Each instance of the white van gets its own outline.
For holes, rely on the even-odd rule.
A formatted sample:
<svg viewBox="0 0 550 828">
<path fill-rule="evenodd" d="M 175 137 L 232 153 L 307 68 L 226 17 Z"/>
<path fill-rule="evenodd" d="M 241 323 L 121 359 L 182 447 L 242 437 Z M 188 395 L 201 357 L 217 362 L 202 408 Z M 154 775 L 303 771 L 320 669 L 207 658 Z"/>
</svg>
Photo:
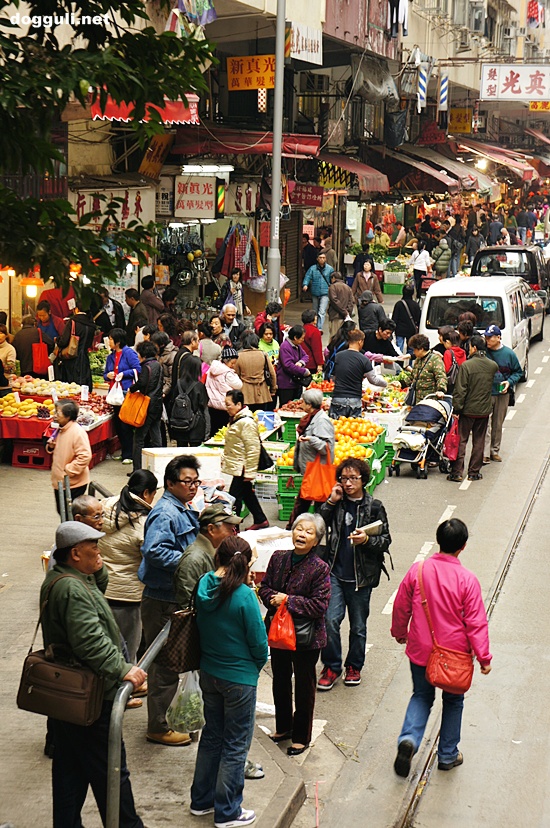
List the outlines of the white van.
<svg viewBox="0 0 550 828">
<path fill-rule="evenodd" d="M 502 331 L 502 343 L 514 350 L 527 379 L 528 367 L 529 333 L 528 315 L 531 311 L 525 309 L 521 288 L 522 279 L 516 277 L 493 279 L 482 277 L 457 277 L 439 280 L 429 288 L 422 309 L 419 332 L 427 336 L 432 347 L 439 343 L 438 328 L 447 325 L 456 326 L 460 315 L 468 311 L 474 313 L 478 321 L 475 329 L 482 334 L 489 325 L 496 324 Z"/>
</svg>

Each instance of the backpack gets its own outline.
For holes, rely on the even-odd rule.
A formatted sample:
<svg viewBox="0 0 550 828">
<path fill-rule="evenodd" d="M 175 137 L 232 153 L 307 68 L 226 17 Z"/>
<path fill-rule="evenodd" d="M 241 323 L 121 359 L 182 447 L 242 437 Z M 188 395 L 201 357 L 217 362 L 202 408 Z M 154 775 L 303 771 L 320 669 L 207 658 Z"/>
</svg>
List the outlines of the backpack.
<svg viewBox="0 0 550 828">
<path fill-rule="evenodd" d="M 342 342 L 334 351 L 330 357 L 326 362 L 324 368 L 323 374 L 326 381 L 330 380 L 334 371 L 335 365 L 335 359 L 336 355 L 348 342 Z"/>
<path fill-rule="evenodd" d="M 192 429 L 197 425 L 200 415 L 200 411 L 194 411 L 189 395 L 189 393 L 197 383 L 195 382 L 190 386 L 189 391 L 185 391 L 182 387 L 180 378 L 177 385 L 178 390 L 178 394 L 175 398 L 170 417 L 170 427 L 187 431 Z"/>
<path fill-rule="evenodd" d="M 458 374 L 459 366 L 454 353 L 451 348 L 450 350 L 452 361 L 451 367 L 447 373 L 448 386 L 447 387 L 447 393 L 450 394 L 454 388 Z"/>
</svg>

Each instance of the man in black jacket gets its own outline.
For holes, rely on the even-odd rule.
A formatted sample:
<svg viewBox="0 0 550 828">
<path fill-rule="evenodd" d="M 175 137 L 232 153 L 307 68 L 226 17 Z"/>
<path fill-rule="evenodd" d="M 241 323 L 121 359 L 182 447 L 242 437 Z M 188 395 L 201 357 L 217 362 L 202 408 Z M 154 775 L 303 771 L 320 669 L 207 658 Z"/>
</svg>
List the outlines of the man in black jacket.
<svg viewBox="0 0 550 828">
<path fill-rule="evenodd" d="M 223 306 L 222 311 L 219 316 L 220 321 L 225 334 L 229 339 L 233 347 L 240 348 L 240 338 L 245 329 L 244 323 L 239 323 L 236 318 L 237 312 L 236 306 L 228 303 Z"/>
<path fill-rule="evenodd" d="M 100 328 L 104 336 L 108 336 L 109 332 L 115 328 L 120 328 L 124 330 L 126 326 L 125 314 L 121 303 L 111 298 L 106 288 L 100 288 L 97 294 L 99 301 L 92 304 L 91 313 L 93 322 Z"/>
<path fill-rule="evenodd" d="M 347 609 L 350 623 L 350 646 L 345 661 L 344 685 L 353 686 L 360 684 L 366 649 L 367 629 L 371 591 L 379 584 L 381 572 L 385 571 L 384 556 L 389 550 L 391 539 L 386 512 L 382 503 L 372 498 L 365 490 L 370 478 L 370 469 L 367 462 L 354 458 L 347 458 L 337 467 L 335 485 L 328 500 L 321 506 L 320 513 L 326 523 L 328 536 L 325 558 L 330 567 L 331 597 L 326 617 L 327 643 L 320 656 L 324 666 L 317 685 L 318 690 L 329 691 L 342 673 L 342 649 L 340 635 L 340 627 Z M 368 535 L 364 528 L 375 521 L 382 522 L 374 535 Z"/>
</svg>

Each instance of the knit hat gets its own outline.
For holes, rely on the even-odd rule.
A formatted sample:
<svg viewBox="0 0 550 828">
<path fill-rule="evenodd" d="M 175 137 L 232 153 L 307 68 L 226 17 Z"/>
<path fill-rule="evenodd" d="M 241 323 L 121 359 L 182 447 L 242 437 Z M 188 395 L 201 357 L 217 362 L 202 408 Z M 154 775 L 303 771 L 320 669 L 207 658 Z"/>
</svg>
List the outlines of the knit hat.
<svg viewBox="0 0 550 828">
<path fill-rule="evenodd" d="M 238 352 L 232 347 L 227 346 L 222 349 L 221 358 L 222 361 L 233 359 L 238 359 Z"/>
</svg>

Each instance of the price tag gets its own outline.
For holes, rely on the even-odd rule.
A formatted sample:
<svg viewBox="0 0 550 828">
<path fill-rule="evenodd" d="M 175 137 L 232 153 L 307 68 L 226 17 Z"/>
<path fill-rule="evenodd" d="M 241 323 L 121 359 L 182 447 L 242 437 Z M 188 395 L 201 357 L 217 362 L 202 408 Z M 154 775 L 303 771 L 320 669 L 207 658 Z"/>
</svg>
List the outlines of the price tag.
<svg viewBox="0 0 550 828">
<path fill-rule="evenodd" d="M 21 402 L 19 392 L 15 391 L 13 394 L 15 402 L 19 404 Z"/>
<path fill-rule="evenodd" d="M 55 381 L 55 373 L 54 366 L 49 364 L 48 369 L 48 379 L 51 383 Z"/>
<path fill-rule="evenodd" d="M 82 385 L 81 388 L 81 402 L 87 402 L 89 398 L 89 387 L 86 385 Z"/>
<path fill-rule="evenodd" d="M 69 309 L 71 311 L 75 309 L 76 305 L 76 303 L 74 299 L 72 298 L 67 301 L 67 305 Z"/>
<path fill-rule="evenodd" d="M 57 392 L 55 388 L 52 388 L 51 392 L 51 396 L 54 404 L 55 406 L 58 402 L 58 396 Z"/>
<path fill-rule="evenodd" d="M 105 348 L 110 349 L 109 342 L 109 337 L 104 337 L 103 341 L 104 345 Z"/>
</svg>

